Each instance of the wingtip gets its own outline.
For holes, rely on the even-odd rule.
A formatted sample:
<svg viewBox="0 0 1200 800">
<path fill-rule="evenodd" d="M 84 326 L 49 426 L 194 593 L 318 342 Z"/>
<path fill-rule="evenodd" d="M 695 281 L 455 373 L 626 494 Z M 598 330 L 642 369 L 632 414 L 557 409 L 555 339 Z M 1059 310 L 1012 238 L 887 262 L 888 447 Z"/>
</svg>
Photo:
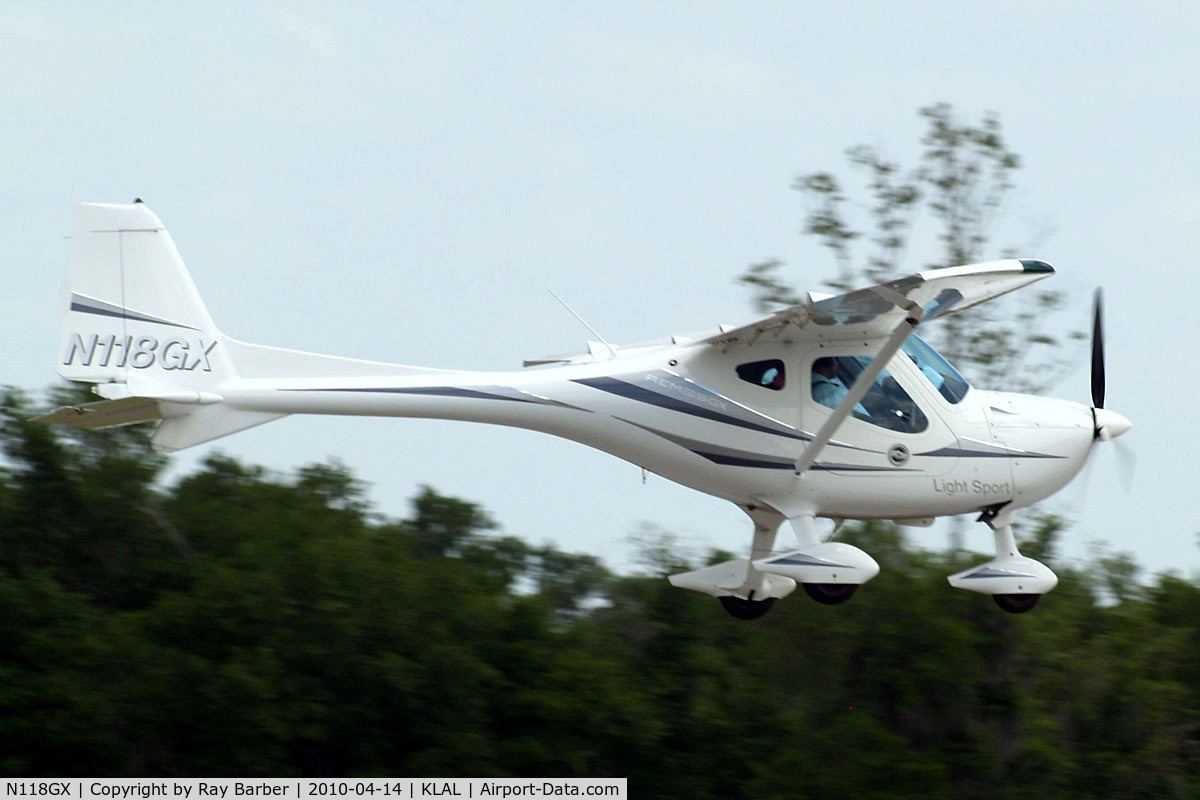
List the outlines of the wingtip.
<svg viewBox="0 0 1200 800">
<path fill-rule="evenodd" d="M 1040 260 L 1028 259 L 1020 259 L 1020 262 L 1025 272 L 1030 273 L 1055 273 L 1054 268 L 1048 263 Z"/>
</svg>

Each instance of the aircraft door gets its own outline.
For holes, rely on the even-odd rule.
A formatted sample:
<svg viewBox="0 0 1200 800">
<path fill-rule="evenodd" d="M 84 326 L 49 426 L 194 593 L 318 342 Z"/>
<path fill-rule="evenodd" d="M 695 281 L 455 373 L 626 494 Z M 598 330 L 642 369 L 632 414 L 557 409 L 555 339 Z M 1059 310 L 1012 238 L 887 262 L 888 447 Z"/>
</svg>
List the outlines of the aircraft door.
<svg viewBox="0 0 1200 800">
<path fill-rule="evenodd" d="M 879 376 L 834 435 L 833 439 L 819 457 L 813 469 L 848 476 L 883 476 L 912 477 L 944 475 L 957 465 L 959 449 L 957 439 L 938 408 L 944 402 L 926 383 L 908 358 L 897 356 Z M 859 354 L 863 346 L 843 348 L 825 347 L 813 351 L 800 365 L 802 374 L 811 377 L 802 391 L 801 414 L 802 429 L 815 434 L 872 359 Z"/>
</svg>

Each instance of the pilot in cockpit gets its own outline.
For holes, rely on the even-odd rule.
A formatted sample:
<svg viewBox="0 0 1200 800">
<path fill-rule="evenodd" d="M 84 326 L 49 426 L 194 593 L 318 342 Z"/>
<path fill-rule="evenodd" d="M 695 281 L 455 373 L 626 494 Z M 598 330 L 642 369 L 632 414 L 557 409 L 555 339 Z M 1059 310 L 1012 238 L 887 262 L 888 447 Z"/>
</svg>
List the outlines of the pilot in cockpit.
<svg viewBox="0 0 1200 800">
<path fill-rule="evenodd" d="M 836 409 L 843 398 L 849 393 L 849 389 L 838 374 L 839 368 L 838 359 L 831 357 L 821 357 L 814 361 L 812 369 L 812 396 L 815 401 L 832 409 Z M 855 404 L 852 412 L 855 417 L 870 421 L 871 414 L 861 401 Z"/>
<path fill-rule="evenodd" d="M 837 363 L 833 357 L 822 357 L 814 361 L 812 369 L 812 397 L 818 402 L 830 408 L 836 408 L 841 400 L 848 392 L 848 388 L 837 376 Z"/>
</svg>

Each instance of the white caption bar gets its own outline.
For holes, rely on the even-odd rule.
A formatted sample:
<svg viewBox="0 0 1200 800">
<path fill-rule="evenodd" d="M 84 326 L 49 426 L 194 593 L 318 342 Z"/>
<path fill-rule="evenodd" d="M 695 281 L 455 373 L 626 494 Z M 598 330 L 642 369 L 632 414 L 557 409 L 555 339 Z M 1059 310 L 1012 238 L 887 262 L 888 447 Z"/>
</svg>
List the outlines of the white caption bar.
<svg viewBox="0 0 1200 800">
<path fill-rule="evenodd" d="M 376 779 L 343 780 L 313 779 L 72 779 L 68 780 L 12 779 L 0 781 L 4 798 L 71 798 L 75 800 L 150 800 L 155 797 L 176 800 L 234 800 L 247 797 L 301 798 L 368 798 L 375 800 L 390 798 L 499 798 L 589 797 L 622 800 L 628 798 L 627 779 L 512 778 L 506 779 L 447 779 L 443 778 L 397 779 Z"/>
</svg>

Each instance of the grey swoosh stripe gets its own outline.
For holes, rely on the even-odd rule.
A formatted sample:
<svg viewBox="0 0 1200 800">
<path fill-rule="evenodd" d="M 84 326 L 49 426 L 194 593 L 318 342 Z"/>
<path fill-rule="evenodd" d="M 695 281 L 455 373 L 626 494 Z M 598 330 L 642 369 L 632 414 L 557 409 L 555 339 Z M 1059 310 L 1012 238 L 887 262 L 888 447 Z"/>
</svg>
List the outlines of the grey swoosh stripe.
<svg viewBox="0 0 1200 800">
<path fill-rule="evenodd" d="M 619 417 L 614 418 L 661 437 L 711 461 L 722 465 L 751 467 L 769 469 L 795 469 L 795 459 L 779 456 L 744 451 L 713 444 L 666 432 Z M 821 471 L 884 472 L 921 472 L 922 470 L 886 466 L 880 467 L 822 462 L 818 462 L 809 469 Z"/>
<path fill-rule="evenodd" d="M 700 450 L 693 450 L 693 452 L 715 463 L 726 466 L 734 466 L 754 468 L 792 470 L 795 466 L 794 461 L 783 462 L 749 457 L 743 457 L 725 453 L 713 452 L 707 452 Z"/>
<path fill-rule="evenodd" d="M 938 457 L 962 457 L 985 458 L 1011 458 L 1009 457 L 1040 459 L 1062 459 L 1064 456 L 1023 451 L 1015 451 L 1006 449 L 1001 451 L 994 451 L 976 450 L 953 447 L 944 447 L 937 450 L 913 454 L 917 456 Z"/>
<path fill-rule="evenodd" d="M 630 380 L 606 376 L 592 379 L 577 379 L 576 382 L 632 399 L 700 417 L 802 441 L 811 441 L 813 435 L 807 431 L 799 430 L 710 389 L 695 381 L 668 370 L 659 370 L 657 375 L 664 376 L 670 382 L 678 381 L 689 390 L 741 412 L 746 416 L 738 417 L 724 413 L 699 403 L 692 403 L 682 397 L 676 397 Z M 828 446 L 861 452 L 883 454 L 879 451 L 853 445 L 834 439 L 829 442 Z M 645 373 L 643 383 L 650 382 L 651 373 Z"/>
<path fill-rule="evenodd" d="M 1030 574 L 1017 572 L 990 567 L 984 567 L 969 575 L 964 576 L 962 580 L 971 579 L 999 578 L 1018 577 L 1036 577 Z"/>
<path fill-rule="evenodd" d="M 794 554 L 770 561 L 766 562 L 769 565 L 785 565 L 834 567 L 847 568 L 853 568 L 851 565 L 841 564 L 816 557 L 802 554 Z"/>
<path fill-rule="evenodd" d="M 96 299 L 73 293 L 71 299 L 70 310 L 84 313 L 153 323 L 193 330 L 200 330 L 200 329 L 133 311 Z"/>
<path fill-rule="evenodd" d="M 770 469 L 794 469 L 794 459 L 744 451 L 712 444 L 669 433 L 616 416 L 617 419 L 663 438 L 715 463 L 723 465 Z"/>
<path fill-rule="evenodd" d="M 461 387 L 444 386 L 434 387 L 345 387 L 282 389 L 281 391 L 346 392 L 404 394 L 508 401 L 560 407 L 583 411 L 589 410 L 552 399 L 508 387 L 486 387 L 486 390 Z"/>
<path fill-rule="evenodd" d="M 865 465 L 843 464 L 824 462 L 817 462 L 810 467 L 810 469 L 820 471 L 863 472 L 923 472 L 923 470 L 912 468 L 880 467 L 876 467 Z"/>
<path fill-rule="evenodd" d="M 748 429 L 798 440 L 805 441 L 812 438 L 801 434 L 774 429 L 770 427 L 747 421 L 701 406 L 692 404 L 655 392 L 620 379 L 609 377 L 574 379 L 573 382 L 633 400 L 707 419 Z"/>
</svg>

